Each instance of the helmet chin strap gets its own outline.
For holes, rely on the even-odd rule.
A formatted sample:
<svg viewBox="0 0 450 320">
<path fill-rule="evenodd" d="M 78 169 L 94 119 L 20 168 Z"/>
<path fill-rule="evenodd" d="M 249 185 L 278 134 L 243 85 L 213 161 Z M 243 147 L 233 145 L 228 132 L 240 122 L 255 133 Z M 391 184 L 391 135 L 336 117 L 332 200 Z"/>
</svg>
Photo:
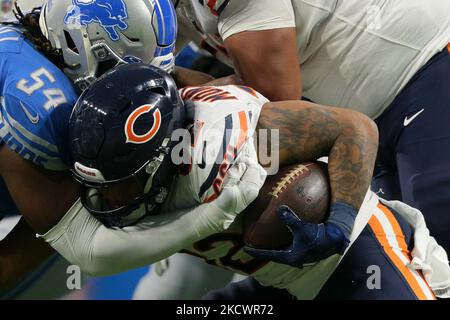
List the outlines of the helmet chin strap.
<svg viewBox="0 0 450 320">
<path fill-rule="evenodd" d="M 96 49 L 98 50 L 97 44 L 92 45 L 87 34 L 87 29 L 84 29 L 84 33 L 82 39 L 83 43 L 83 47 L 86 51 L 84 54 L 85 60 L 86 58 L 87 70 L 88 74 L 80 76 L 73 80 L 75 85 L 82 91 L 86 90 L 96 79 L 94 74 L 92 74 L 94 69 L 97 61 L 97 68 L 99 60 Z M 81 63 L 77 65 L 74 65 L 69 68 L 73 71 L 81 67 Z M 83 55 L 83 52 L 80 51 L 79 54 Z M 93 54 L 87 54 L 88 52 Z"/>
<path fill-rule="evenodd" d="M 44 3 L 41 9 L 41 14 L 39 20 L 39 25 L 42 33 L 47 39 L 49 38 L 49 34 L 45 17 L 46 15 L 47 3 Z"/>
<path fill-rule="evenodd" d="M 166 138 L 163 142 L 161 148 L 162 152 L 160 152 L 159 156 L 154 158 L 146 167 L 145 170 L 149 177 L 144 188 L 144 194 L 146 194 L 150 191 L 153 186 L 154 178 L 156 173 L 165 159 L 168 155 L 167 151 L 167 147 L 170 142 L 170 138 Z M 155 196 L 155 202 L 159 204 L 164 202 L 168 194 L 168 190 L 165 188 L 161 188 L 160 192 Z"/>
<path fill-rule="evenodd" d="M 124 63 L 124 64 L 128 63 L 109 46 L 104 42 L 99 42 L 97 43 L 96 43 L 91 46 L 91 50 L 95 57 L 100 61 L 107 59 L 110 55 L 119 63 Z"/>
<path fill-rule="evenodd" d="M 83 45 L 92 53 L 91 58 L 97 60 L 97 64 L 112 57 L 117 62 L 116 66 L 120 64 L 128 64 L 130 60 L 125 60 L 118 54 L 107 44 L 104 42 L 100 42 L 92 44 L 92 45 L 88 42 Z M 77 86 L 83 91 L 87 89 L 96 79 L 95 75 L 91 74 L 83 77 L 80 77 L 74 81 Z M 93 64 L 93 61 L 89 61 L 89 64 Z"/>
<path fill-rule="evenodd" d="M 148 204 L 144 203 L 141 204 L 141 205 L 126 217 L 121 222 L 126 225 L 131 225 L 136 223 L 146 216 L 151 209 L 152 208 L 148 208 Z"/>
<path fill-rule="evenodd" d="M 148 193 L 151 189 L 153 185 L 153 181 L 155 174 L 161 165 L 164 159 L 165 155 L 162 153 L 158 156 L 160 157 L 155 158 L 149 163 L 145 169 L 146 173 L 150 176 L 149 177 L 144 188 L 144 193 Z"/>
</svg>

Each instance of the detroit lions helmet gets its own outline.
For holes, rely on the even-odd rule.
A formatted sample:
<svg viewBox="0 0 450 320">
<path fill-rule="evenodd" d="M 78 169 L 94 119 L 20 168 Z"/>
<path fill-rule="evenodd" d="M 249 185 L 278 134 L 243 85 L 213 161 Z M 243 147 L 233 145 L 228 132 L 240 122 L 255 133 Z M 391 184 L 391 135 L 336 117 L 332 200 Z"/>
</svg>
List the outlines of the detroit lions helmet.
<svg viewBox="0 0 450 320">
<path fill-rule="evenodd" d="M 143 64 L 123 64 L 106 73 L 82 93 L 75 106 L 69 122 L 69 135 L 73 176 L 83 185 L 81 200 L 86 209 L 107 227 L 123 227 L 131 224 L 148 214 L 156 214 L 160 206 L 165 200 L 176 174 L 176 168 L 170 156 L 174 143 L 171 139 L 172 132 L 185 126 L 184 105 L 178 93 L 174 80 L 165 72 L 158 68 Z"/>
<path fill-rule="evenodd" d="M 43 33 L 49 40 L 54 48 L 61 49 L 64 61 L 68 67 L 63 70 L 75 83 L 81 90 L 85 90 L 96 78 L 119 63 L 130 61 L 152 64 L 170 72 L 174 66 L 174 53 L 177 30 L 176 13 L 171 0 L 45 0 L 41 9 L 40 26 Z"/>
</svg>

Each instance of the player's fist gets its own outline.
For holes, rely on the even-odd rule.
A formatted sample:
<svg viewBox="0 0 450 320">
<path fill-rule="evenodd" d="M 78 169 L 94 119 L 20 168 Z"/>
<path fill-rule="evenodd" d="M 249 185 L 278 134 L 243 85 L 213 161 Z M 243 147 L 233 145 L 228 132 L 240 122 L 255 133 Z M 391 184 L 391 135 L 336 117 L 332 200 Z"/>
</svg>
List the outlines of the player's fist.
<svg viewBox="0 0 450 320">
<path fill-rule="evenodd" d="M 225 179 L 223 189 L 217 200 L 217 205 L 224 211 L 237 214 L 241 213 L 246 207 L 256 199 L 266 179 L 267 173 L 256 160 L 250 157 L 245 156 L 240 159 L 239 163 L 232 166 L 229 170 Z"/>
<path fill-rule="evenodd" d="M 201 206 L 202 209 L 197 218 L 202 221 L 202 225 L 206 226 L 217 233 L 223 232 L 233 223 L 238 214 L 242 212 L 248 205 L 256 199 L 265 181 L 267 175 L 265 170 L 252 158 L 248 157 L 241 157 L 238 162 L 230 168 L 224 181 L 223 189 L 218 198 L 211 202 Z"/>
<path fill-rule="evenodd" d="M 329 222 L 318 224 L 302 222 L 293 211 L 286 206 L 281 206 L 278 210 L 278 214 L 280 218 L 289 228 L 293 235 L 293 241 L 287 249 L 283 250 L 266 250 L 247 247 L 245 251 L 257 259 L 268 260 L 297 267 L 302 267 L 306 264 L 317 262 L 335 254 L 339 254 L 343 253 L 349 244 L 349 240 L 339 226 Z"/>
</svg>

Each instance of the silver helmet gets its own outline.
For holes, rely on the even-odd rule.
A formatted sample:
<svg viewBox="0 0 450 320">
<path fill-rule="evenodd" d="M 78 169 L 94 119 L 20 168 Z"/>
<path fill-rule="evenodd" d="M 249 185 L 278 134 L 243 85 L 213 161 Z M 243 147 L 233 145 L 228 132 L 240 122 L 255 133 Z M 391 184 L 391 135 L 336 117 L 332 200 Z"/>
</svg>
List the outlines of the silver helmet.
<svg viewBox="0 0 450 320">
<path fill-rule="evenodd" d="M 96 78 L 119 63 L 134 61 L 147 63 L 161 68 L 168 72 L 172 71 L 174 64 L 174 53 L 177 30 L 176 13 L 171 0 L 45 0 L 41 10 L 40 23 L 41 30 L 51 43 L 54 48 L 61 50 L 66 67 L 64 71 L 75 83 L 82 90 L 86 89 Z"/>
</svg>

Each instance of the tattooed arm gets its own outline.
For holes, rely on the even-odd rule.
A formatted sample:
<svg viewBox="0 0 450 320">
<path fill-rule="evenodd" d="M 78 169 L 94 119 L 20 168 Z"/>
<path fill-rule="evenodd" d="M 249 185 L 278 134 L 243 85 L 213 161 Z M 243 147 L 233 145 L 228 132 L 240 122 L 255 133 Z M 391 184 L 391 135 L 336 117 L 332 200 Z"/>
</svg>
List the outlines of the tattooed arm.
<svg viewBox="0 0 450 320">
<path fill-rule="evenodd" d="M 323 156 L 329 156 L 328 168 L 330 179 L 332 197 L 329 216 L 325 223 L 317 224 L 302 222 L 287 206 L 281 206 L 278 210 L 279 216 L 290 228 L 293 234 L 293 240 L 290 246 L 284 250 L 266 250 L 250 248 L 246 248 L 247 253 L 264 260 L 269 260 L 301 268 L 304 264 L 316 262 L 335 254 L 343 254 L 350 243 L 350 236 L 354 226 L 357 214 L 369 186 L 372 175 L 377 150 L 378 134 L 375 124 L 368 118 L 361 114 L 350 110 L 321 106 L 312 103 L 301 101 L 291 101 L 287 102 L 268 103 L 263 108 L 258 125 L 259 129 L 279 129 L 279 162 L 281 166 L 315 160 Z"/>
<path fill-rule="evenodd" d="M 324 156 L 329 156 L 328 168 L 332 193 L 332 202 L 345 202 L 357 210 L 360 206 L 371 182 L 378 145 L 378 132 L 375 124 L 363 114 L 346 109 L 322 106 L 304 101 L 288 101 L 284 102 L 269 103 L 264 106 L 258 124 L 259 129 L 279 129 L 279 147 L 280 165 L 283 166 L 315 160 Z"/>
</svg>

